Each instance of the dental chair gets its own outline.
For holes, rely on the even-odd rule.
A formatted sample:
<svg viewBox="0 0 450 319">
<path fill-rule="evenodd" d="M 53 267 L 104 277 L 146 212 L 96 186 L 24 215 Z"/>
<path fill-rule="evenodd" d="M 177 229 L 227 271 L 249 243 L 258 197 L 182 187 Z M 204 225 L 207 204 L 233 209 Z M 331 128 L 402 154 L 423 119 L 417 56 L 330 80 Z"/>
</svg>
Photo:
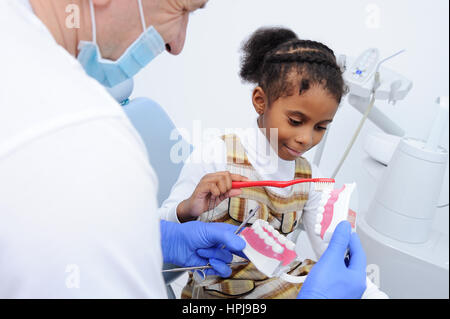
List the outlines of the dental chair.
<svg viewBox="0 0 450 319">
<path fill-rule="evenodd" d="M 145 98 L 137 98 L 131 101 L 125 100 L 121 102 L 126 113 L 134 126 L 141 136 L 144 143 L 147 149 L 150 161 L 158 177 L 159 183 L 159 188 L 157 198 L 159 207 L 169 195 L 172 187 L 175 183 L 183 166 L 183 161 L 177 164 L 170 159 L 170 152 L 172 147 L 176 144 L 180 145 L 185 142 L 182 149 L 192 151 L 192 146 L 184 140 L 170 140 L 171 133 L 175 128 L 173 123 L 162 107 L 152 100 Z M 169 298 L 175 299 L 176 297 L 170 284 L 182 275 L 182 271 L 172 273 L 163 273 Z M 177 266 L 170 264 L 164 264 L 163 269 L 170 269 Z M 190 154 L 184 154 L 186 157 Z"/>
<path fill-rule="evenodd" d="M 158 177 L 159 183 L 159 188 L 157 197 L 159 207 L 168 197 L 172 187 L 178 179 L 181 170 L 183 166 L 183 161 L 174 164 L 170 157 L 170 153 L 173 146 L 178 143 L 177 148 L 184 143 L 182 150 L 189 150 L 189 154 L 182 154 L 186 157 L 189 155 L 192 148 L 185 140 L 170 140 L 171 132 L 176 129 L 173 123 L 161 106 L 152 100 L 147 98 L 136 98 L 123 107 L 127 115 L 140 135 L 147 149 L 150 162 Z"/>
</svg>

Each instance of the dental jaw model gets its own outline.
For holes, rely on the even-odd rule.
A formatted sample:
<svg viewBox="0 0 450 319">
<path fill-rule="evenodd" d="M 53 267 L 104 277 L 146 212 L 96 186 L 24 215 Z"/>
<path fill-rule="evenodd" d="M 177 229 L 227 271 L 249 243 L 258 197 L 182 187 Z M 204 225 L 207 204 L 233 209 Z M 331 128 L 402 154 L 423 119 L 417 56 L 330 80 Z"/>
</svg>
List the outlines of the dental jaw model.
<svg viewBox="0 0 450 319">
<path fill-rule="evenodd" d="M 315 231 L 316 235 L 320 236 L 324 241 L 329 242 L 335 229 L 340 222 L 346 220 L 350 222 L 353 232 L 356 228 L 356 212 L 349 209 L 350 200 L 352 193 L 356 186 L 355 182 L 354 184 L 344 184 L 342 188 L 329 191 L 322 191 L 322 198 L 319 204 L 318 213 L 314 231 Z"/>
<path fill-rule="evenodd" d="M 291 263 L 296 260 L 297 256 L 295 249 L 295 244 L 277 231 L 266 221 L 259 219 L 253 223 L 252 228 L 246 228 L 241 232 L 240 236 L 245 240 L 247 245 L 243 251 L 250 261 L 254 264 L 257 269 L 269 277 L 279 277 L 286 281 L 294 283 L 302 283 L 306 278 L 306 276 L 294 276 L 286 274 Z"/>
<path fill-rule="evenodd" d="M 299 261 L 295 249 L 295 244 L 277 231 L 266 221 L 258 219 L 254 222 L 251 228 L 246 228 L 241 232 L 240 236 L 245 240 L 247 245 L 243 251 L 248 258 L 255 266 L 260 271 L 270 278 L 275 277 L 279 277 L 284 280 L 291 283 L 303 283 L 307 276 L 293 276 L 286 273 L 289 269 L 289 265 L 295 261 Z M 350 223 L 354 232 L 356 225 L 356 213 L 349 209 L 351 196 L 356 186 L 355 182 L 354 184 L 346 184 L 340 189 L 332 190 L 322 189 L 322 197 L 319 204 L 319 212 L 316 222 L 314 232 L 326 242 L 329 242 L 336 227 L 342 221 L 347 219 Z"/>
</svg>

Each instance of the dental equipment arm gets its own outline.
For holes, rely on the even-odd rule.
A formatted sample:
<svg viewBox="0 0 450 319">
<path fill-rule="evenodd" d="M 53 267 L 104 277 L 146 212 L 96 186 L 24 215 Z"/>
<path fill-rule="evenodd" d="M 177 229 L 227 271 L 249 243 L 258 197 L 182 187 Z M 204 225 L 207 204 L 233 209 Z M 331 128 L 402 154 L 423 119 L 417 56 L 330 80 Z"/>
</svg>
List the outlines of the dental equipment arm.
<svg viewBox="0 0 450 319">
<path fill-rule="evenodd" d="M 380 66 L 386 61 L 404 52 L 404 49 L 380 61 L 379 60 L 379 51 L 373 47 L 363 52 L 357 59 L 352 62 L 350 67 L 346 67 L 347 61 L 344 55 L 339 56 L 339 64 L 344 72 L 343 76 L 346 84 L 349 90 L 348 102 L 364 116 L 347 149 L 333 175 L 336 176 L 352 147 L 364 123 L 367 119 L 371 120 L 375 125 L 388 134 L 402 137 L 406 134 L 404 130 L 387 116 L 378 108 L 374 104 L 376 100 L 386 100 L 390 103 L 394 104 L 399 100 L 404 99 L 411 89 L 413 84 L 409 80 L 389 69 Z M 314 165 L 319 166 L 326 143 L 327 135 L 325 135 L 321 143 L 318 145 L 314 159 Z"/>
<path fill-rule="evenodd" d="M 218 275 L 222 277 L 227 277 L 231 275 L 231 270 L 228 264 L 232 261 L 232 253 L 240 253 L 245 247 L 245 241 L 235 234 L 237 226 L 221 223 L 205 223 L 197 221 L 180 224 L 162 220 L 160 223 L 161 231 L 161 243 L 164 262 L 173 264 L 184 267 L 211 265 L 212 269 L 206 269 L 206 275 Z"/>
<path fill-rule="evenodd" d="M 383 63 L 404 52 L 404 49 L 378 62 L 379 52 L 375 49 L 369 49 L 360 56 L 349 70 L 344 73 L 344 77 L 351 93 L 349 97 L 349 102 L 362 113 L 361 107 L 354 106 L 356 105 L 361 106 L 366 99 L 370 96 L 370 101 L 365 111 L 358 127 L 344 153 L 338 165 L 332 175 L 332 178 L 335 178 L 346 159 L 354 144 L 365 122 L 369 117 L 377 126 L 392 134 L 403 136 L 404 132 L 401 128 L 391 121 L 380 111 L 374 105 L 376 99 L 386 99 L 391 103 L 395 104 L 397 100 L 404 98 L 412 87 L 412 82 L 409 81 L 389 70 L 383 68 L 383 75 L 387 80 L 381 80 L 380 68 Z M 372 77 L 374 78 L 372 83 L 370 82 Z M 372 113 L 372 108 L 376 111 Z"/>
</svg>

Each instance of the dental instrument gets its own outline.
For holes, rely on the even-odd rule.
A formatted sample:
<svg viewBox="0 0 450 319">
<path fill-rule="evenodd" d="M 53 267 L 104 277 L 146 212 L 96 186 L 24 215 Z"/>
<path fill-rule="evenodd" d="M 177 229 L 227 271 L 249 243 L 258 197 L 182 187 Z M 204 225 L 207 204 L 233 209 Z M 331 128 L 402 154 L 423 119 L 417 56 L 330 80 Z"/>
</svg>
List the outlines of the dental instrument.
<svg viewBox="0 0 450 319">
<path fill-rule="evenodd" d="M 213 268 L 211 265 L 205 265 L 205 266 L 185 267 L 176 268 L 164 270 L 161 272 L 180 272 L 197 270 L 201 271 Z M 230 267 L 245 265 L 246 265 L 250 262 L 248 261 L 242 261 L 240 262 L 236 262 L 228 263 L 227 265 Z"/>
<path fill-rule="evenodd" d="M 258 205 L 256 209 L 251 209 L 248 215 L 243 221 L 237 229 L 234 234 L 237 235 L 240 233 L 243 228 L 248 223 L 251 218 L 255 216 L 256 212 L 259 211 L 260 207 Z M 221 247 L 224 248 L 225 248 L 225 246 Z"/>
<path fill-rule="evenodd" d="M 209 263 L 205 266 L 194 270 L 193 275 L 194 284 L 192 296 L 194 300 L 199 298 L 200 288 L 202 284 L 202 282 L 206 281 L 207 277 L 206 273 L 205 271 L 211 267 Z M 251 209 L 249 212 L 248 216 L 244 219 L 240 226 L 238 227 L 234 233 L 235 234 L 237 235 L 242 229 L 256 213 L 260 208 L 258 205 L 255 209 Z M 238 262 L 239 265 L 244 265 L 249 263 L 249 261 L 245 260 L 247 261 Z M 225 246 L 222 246 L 221 249 L 225 249 Z M 233 263 L 229 266 L 234 266 L 235 264 Z M 211 200 L 210 203 L 211 205 Z"/>
<path fill-rule="evenodd" d="M 243 221 L 238 228 L 235 233 L 236 235 L 240 233 L 243 228 L 249 221 L 252 217 L 254 217 L 259 210 L 260 209 L 260 205 L 259 207 L 258 205 L 256 209 L 251 209 L 248 215 Z"/>
<path fill-rule="evenodd" d="M 186 267 L 181 267 L 163 270 L 162 272 L 181 272 L 186 271 L 197 270 L 202 272 L 204 278 L 206 278 L 206 274 L 203 271 L 207 269 L 211 269 L 213 267 L 209 264 L 204 266 Z M 238 235 L 252 217 L 254 217 L 256 213 L 260 208 L 259 205 L 256 209 L 252 209 L 247 216 L 233 234 Z M 248 264 L 250 262 L 248 261 L 242 261 L 244 262 L 239 262 L 231 263 L 227 264 L 231 267 L 232 266 Z M 222 246 L 222 249 L 226 247 Z"/>
</svg>

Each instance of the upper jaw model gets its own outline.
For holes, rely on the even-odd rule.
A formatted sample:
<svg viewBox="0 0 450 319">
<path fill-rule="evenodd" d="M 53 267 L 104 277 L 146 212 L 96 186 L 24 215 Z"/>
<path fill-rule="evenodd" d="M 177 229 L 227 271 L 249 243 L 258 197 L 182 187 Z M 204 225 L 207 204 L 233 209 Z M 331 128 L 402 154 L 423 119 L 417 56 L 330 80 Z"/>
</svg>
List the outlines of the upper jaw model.
<svg viewBox="0 0 450 319">
<path fill-rule="evenodd" d="M 352 231 L 356 229 L 356 214 L 353 210 L 349 209 L 350 199 L 353 192 L 356 187 L 355 183 L 350 184 L 344 184 L 342 188 L 329 191 L 322 192 L 322 197 L 319 204 L 318 212 L 314 230 L 316 234 L 321 237 L 324 241 L 329 242 L 335 229 L 339 223 L 345 220 L 349 221 L 352 227 Z"/>
</svg>

